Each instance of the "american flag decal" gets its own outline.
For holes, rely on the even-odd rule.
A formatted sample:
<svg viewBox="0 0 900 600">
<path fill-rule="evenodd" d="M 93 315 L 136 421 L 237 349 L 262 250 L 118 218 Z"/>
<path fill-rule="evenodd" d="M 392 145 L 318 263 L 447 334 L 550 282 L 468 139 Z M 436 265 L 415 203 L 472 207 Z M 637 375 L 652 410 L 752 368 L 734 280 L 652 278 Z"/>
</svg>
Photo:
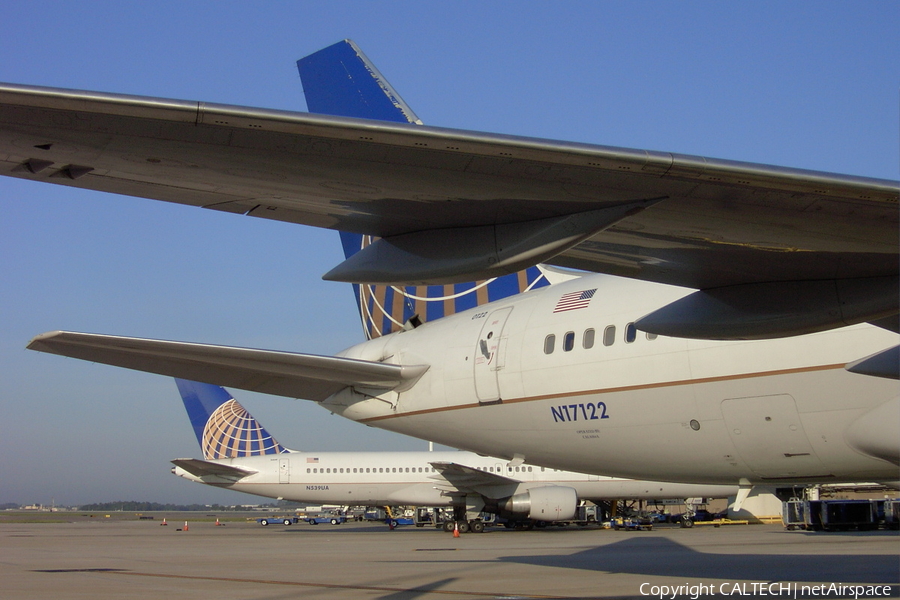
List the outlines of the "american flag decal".
<svg viewBox="0 0 900 600">
<path fill-rule="evenodd" d="M 596 287 L 594 289 L 572 292 L 563 295 L 557 303 L 553 311 L 555 313 L 579 309 L 586 308 L 596 291 Z"/>
<path fill-rule="evenodd" d="M 319 458 L 313 458 L 307 457 L 306 461 L 308 465 L 309 464 L 312 463 L 314 464 L 319 462 Z"/>
</svg>

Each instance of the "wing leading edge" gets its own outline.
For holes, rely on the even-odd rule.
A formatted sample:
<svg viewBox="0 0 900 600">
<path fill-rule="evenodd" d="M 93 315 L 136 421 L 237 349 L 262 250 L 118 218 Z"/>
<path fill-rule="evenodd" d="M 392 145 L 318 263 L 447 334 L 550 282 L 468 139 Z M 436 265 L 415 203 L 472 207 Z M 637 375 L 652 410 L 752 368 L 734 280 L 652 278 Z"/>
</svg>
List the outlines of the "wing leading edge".
<svg viewBox="0 0 900 600">
<path fill-rule="evenodd" d="M 338 357 L 331 357 L 243 348 L 58 331 L 38 335 L 28 345 L 29 349 L 179 378 L 269 394 L 320 401 L 347 387 L 353 386 L 381 390 L 401 390 L 414 384 L 427 369 L 427 365 L 395 365 Z"/>
<path fill-rule="evenodd" d="M 786 282 L 823 282 L 837 290 L 864 290 L 900 272 L 897 236 L 899 187 L 897 182 L 666 153 L 589 145 L 322 115 L 6 84 L 0 86 L 0 174 L 161 200 L 380 237 L 379 246 L 331 277 L 372 278 L 395 284 L 475 279 L 485 264 L 504 263 L 517 268 L 535 261 L 699 289 L 702 296 L 644 323 L 645 331 L 662 322 L 668 335 L 705 336 L 692 320 L 704 317 L 695 308 L 734 294 L 761 299 L 751 307 L 750 321 L 783 311 L 777 301 Z M 891 292 L 872 307 L 841 304 L 841 314 L 816 327 L 827 328 L 854 322 L 883 319 L 898 312 L 897 294 Z M 745 304 L 730 306 L 724 320 L 745 320 Z M 803 291 L 817 303 L 820 293 L 804 283 Z M 776 328 L 762 336 L 794 335 Z M 428 265 L 424 273 L 409 271 L 416 264 Z M 585 215 L 596 216 L 595 223 L 583 223 Z M 614 212 L 624 206 L 626 214 L 619 219 Z M 583 227 L 571 232 L 570 221 Z"/>
<path fill-rule="evenodd" d="M 455 231 L 465 240 L 473 228 L 533 223 L 630 203 L 665 198 L 665 202 L 631 217 L 554 256 L 552 263 L 702 289 L 758 282 L 886 276 L 897 273 L 897 182 L 663 153 L 470 132 L 415 125 L 241 107 L 0 84 L 0 172 L 6 175 L 180 203 L 387 238 L 429 231 Z"/>
</svg>

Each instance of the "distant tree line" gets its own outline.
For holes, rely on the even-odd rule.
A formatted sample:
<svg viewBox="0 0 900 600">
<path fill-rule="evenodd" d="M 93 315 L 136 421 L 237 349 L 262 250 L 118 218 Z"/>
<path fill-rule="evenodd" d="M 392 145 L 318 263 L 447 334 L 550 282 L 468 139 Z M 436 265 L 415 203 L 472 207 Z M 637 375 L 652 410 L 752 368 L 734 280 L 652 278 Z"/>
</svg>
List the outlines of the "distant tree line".
<svg viewBox="0 0 900 600">
<path fill-rule="evenodd" d="M 248 510 L 243 506 L 225 506 L 217 504 L 208 505 L 202 504 L 182 504 L 130 501 L 109 502 L 80 505 L 77 510 L 84 511 L 99 511 L 112 512 L 117 511 L 138 512 L 161 511 L 237 511 Z M 275 504 L 259 504 L 259 508 L 286 508 L 300 506 L 296 503 L 282 501 Z"/>
<path fill-rule="evenodd" d="M 80 505 L 78 509 L 82 511 L 125 511 L 132 512 L 155 511 L 218 511 L 241 510 L 241 507 L 217 505 L 160 503 L 154 502 L 130 501 L 118 501 L 116 502 L 109 502 Z"/>
</svg>

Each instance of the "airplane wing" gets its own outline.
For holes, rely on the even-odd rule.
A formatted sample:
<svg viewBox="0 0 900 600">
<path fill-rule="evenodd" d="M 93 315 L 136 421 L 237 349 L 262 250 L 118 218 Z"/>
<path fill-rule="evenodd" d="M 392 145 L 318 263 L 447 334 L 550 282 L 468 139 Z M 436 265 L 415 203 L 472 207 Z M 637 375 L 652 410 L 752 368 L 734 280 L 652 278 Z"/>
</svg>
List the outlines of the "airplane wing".
<svg viewBox="0 0 900 600">
<path fill-rule="evenodd" d="M 168 341 L 57 331 L 36 336 L 28 345 L 29 349 L 185 379 L 276 395 L 320 401 L 347 387 L 352 386 L 381 390 L 402 389 L 404 385 L 411 385 L 428 369 L 427 365 L 403 366 L 344 358 Z"/>
<path fill-rule="evenodd" d="M 229 465 L 198 459 L 176 459 L 171 461 L 173 464 L 198 477 L 213 475 L 239 479 L 257 473 L 257 471 L 235 467 Z"/>
<path fill-rule="evenodd" d="M 791 313 L 827 305 L 818 323 L 792 327 L 790 318 L 772 326 L 775 335 L 789 335 L 898 314 L 898 182 L 658 152 L 570 143 L 404 124 L 193 102 L 4 84 L 0 86 L 0 174 L 28 179 L 187 204 L 235 213 L 383 237 L 329 274 L 332 279 L 412 283 L 466 281 L 517 270 L 524 264 L 541 262 L 695 288 L 702 294 L 644 323 L 642 329 L 673 335 L 709 337 L 697 324 L 711 306 L 729 306 L 713 327 L 725 337 L 746 337 L 745 330 L 729 331 L 727 325 L 738 319 L 759 334 L 759 315 Z"/>
<path fill-rule="evenodd" d="M 508 478 L 504 476 L 455 463 L 445 462 L 433 462 L 431 463 L 443 481 L 438 481 L 437 488 L 447 492 L 467 492 L 472 491 L 488 497 L 497 497 L 497 489 L 510 486 L 514 487 L 521 483 L 519 480 Z"/>
</svg>

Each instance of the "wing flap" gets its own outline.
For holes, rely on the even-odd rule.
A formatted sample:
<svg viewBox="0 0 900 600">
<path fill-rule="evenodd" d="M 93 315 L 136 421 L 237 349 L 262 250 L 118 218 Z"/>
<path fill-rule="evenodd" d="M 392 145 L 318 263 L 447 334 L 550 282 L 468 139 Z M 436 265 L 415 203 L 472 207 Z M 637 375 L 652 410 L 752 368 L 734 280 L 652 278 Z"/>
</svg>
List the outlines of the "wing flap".
<svg viewBox="0 0 900 600">
<path fill-rule="evenodd" d="M 276 395 L 320 401 L 349 386 L 389 390 L 412 384 L 428 369 L 427 365 L 395 365 L 345 358 L 159 340 L 57 331 L 36 336 L 28 345 L 29 349 L 189 380 Z"/>
</svg>

